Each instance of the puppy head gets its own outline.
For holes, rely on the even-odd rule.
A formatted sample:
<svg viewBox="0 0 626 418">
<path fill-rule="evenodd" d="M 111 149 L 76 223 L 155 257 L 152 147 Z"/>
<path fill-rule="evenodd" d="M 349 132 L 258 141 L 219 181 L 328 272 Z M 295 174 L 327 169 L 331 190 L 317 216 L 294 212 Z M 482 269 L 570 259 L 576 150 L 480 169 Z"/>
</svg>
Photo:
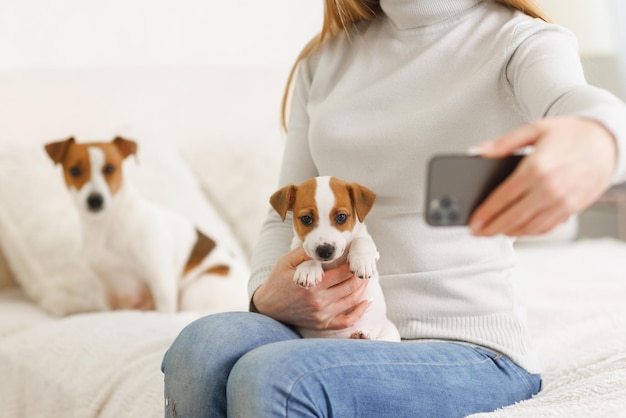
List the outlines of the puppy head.
<svg viewBox="0 0 626 418">
<path fill-rule="evenodd" d="M 62 165 L 65 182 L 76 201 L 81 212 L 96 213 L 102 212 L 108 208 L 122 185 L 122 162 L 128 156 L 136 153 L 137 147 L 136 142 L 118 137 L 108 143 L 97 142 L 80 144 L 76 143 L 74 138 L 69 138 L 63 141 L 46 144 L 44 148 L 54 163 Z"/>
<path fill-rule="evenodd" d="M 283 221 L 290 210 L 293 214 L 293 225 L 295 234 L 302 243 L 306 253 L 312 258 L 323 263 L 332 262 L 342 256 L 352 239 L 353 231 L 369 212 L 375 201 L 375 194 L 370 190 L 356 183 L 347 183 L 333 177 L 317 177 L 308 180 L 299 185 L 289 185 L 275 192 L 270 199 L 271 204 Z"/>
</svg>

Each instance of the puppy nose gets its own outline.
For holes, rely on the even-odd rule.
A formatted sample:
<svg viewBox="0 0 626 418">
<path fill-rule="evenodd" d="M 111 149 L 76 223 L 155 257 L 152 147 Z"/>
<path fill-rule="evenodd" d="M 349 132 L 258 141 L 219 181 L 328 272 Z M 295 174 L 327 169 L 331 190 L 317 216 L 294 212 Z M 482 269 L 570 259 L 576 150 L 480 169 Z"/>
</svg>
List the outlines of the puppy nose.
<svg viewBox="0 0 626 418">
<path fill-rule="evenodd" d="M 316 253 L 320 259 L 324 260 L 328 260 L 329 259 L 333 256 L 335 249 L 334 245 L 328 244 L 324 244 L 319 246 L 316 248 Z"/>
<path fill-rule="evenodd" d="M 104 200 L 101 194 L 95 193 L 88 195 L 87 201 L 88 209 L 91 211 L 95 212 L 99 211 L 103 208 Z"/>
</svg>

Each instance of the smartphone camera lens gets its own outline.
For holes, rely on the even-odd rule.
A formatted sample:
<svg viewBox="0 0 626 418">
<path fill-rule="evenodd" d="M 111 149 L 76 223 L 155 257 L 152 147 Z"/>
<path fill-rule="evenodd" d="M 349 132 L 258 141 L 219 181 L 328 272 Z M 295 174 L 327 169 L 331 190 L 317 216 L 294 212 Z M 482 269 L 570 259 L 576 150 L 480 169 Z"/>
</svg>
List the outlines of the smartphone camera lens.
<svg viewBox="0 0 626 418">
<path fill-rule="evenodd" d="M 449 209 L 452 205 L 452 199 L 448 196 L 444 196 L 440 198 L 439 203 L 440 207 L 444 209 Z"/>
<path fill-rule="evenodd" d="M 458 225 L 461 217 L 461 208 L 458 199 L 445 195 L 432 200 L 429 205 L 428 216 L 429 222 L 434 225 Z"/>
<path fill-rule="evenodd" d="M 460 214 L 457 212 L 459 211 L 452 211 L 448 213 L 448 222 L 449 224 L 453 224 L 457 223 L 460 217 Z"/>
<path fill-rule="evenodd" d="M 437 224 L 441 224 L 443 219 L 443 216 L 441 212 L 439 211 L 432 211 L 430 214 L 430 219 L 432 223 Z"/>
</svg>

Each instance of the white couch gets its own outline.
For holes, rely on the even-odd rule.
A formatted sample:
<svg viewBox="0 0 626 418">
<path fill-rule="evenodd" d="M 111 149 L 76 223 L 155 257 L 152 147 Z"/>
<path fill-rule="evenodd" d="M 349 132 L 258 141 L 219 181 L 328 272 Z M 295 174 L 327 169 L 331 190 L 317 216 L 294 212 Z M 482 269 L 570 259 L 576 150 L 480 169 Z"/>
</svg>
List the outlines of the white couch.
<svg viewBox="0 0 626 418">
<path fill-rule="evenodd" d="M 272 68 L 207 68 L 182 70 L 169 69 L 5 71 L 0 74 L 0 318 L 0 386 L 3 417 L 157 417 L 163 414 L 163 381 L 159 366 L 164 353 L 181 328 L 201 314 L 192 311 L 171 315 L 135 311 L 93 312 L 94 301 L 90 296 L 92 275 L 81 256 L 76 221 L 59 173 L 46 158 L 41 144 L 74 135 L 79 140 L 110 139 L 119 133 L 140 142 L 138 164 L 131 172 L 145 196 L 184 214 L 232 248 L 242 262 L 246 264 L 259 229 L 269 207 L 267 200 L 276 185 L 283 141 L 278 112 L 286 71 Z M 540 356 L 545 362 L 544 391 L 534 399 L 484 416 L 494 417 L 587 416 L 625 416 L 626 408 L 626 243 L 605 240 L 520 245 L 519 283 L 528 293 L 529 320 Z M 50 299 L 67 298 L 70 302 L 63 311 L 52 311 Z M 57 287 L 59 277 L 73 276 L 73 286 Z"/>
</svg>

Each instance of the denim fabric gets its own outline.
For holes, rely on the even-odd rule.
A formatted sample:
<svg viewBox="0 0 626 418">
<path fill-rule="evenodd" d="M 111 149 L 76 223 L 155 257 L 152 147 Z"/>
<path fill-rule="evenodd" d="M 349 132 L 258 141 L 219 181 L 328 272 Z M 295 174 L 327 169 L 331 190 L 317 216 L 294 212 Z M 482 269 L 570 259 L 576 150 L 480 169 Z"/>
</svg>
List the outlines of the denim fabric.
<svg viewBox="0 0 626 418">
<path fill-rule="evenodd" d="M 162 368 L 165 375 L 165 416 L 190 418 L 203 417 L 352 417 L 459 417 L 479 412 L 486 412 L 530 398 L 540 390 L 541 380 L 539 375 L 531 375 L 504 356 L 483 348 L 450 342 L 389 342 L 341 339 L 301 339 L 293 329 L 262 315 L 249 313 L 224 313 L 203 318 L 187 326 L 180 334 L 164 357 Z"/>
</svg>

